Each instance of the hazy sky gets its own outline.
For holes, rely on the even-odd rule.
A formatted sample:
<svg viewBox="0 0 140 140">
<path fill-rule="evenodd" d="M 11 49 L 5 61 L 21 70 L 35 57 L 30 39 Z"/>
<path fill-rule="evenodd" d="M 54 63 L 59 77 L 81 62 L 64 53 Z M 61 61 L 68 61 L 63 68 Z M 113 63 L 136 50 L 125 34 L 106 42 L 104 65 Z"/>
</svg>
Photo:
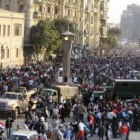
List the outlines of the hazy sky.
<svg viewBox="0 0 140 140">
<path fill-rule="evenodd" d="M 118 23 L 120 22 L 120 18 L 122 13 L 122 11 L 127 9 L 127 5 L 135 3 L 135 4 L 139 4 L 140 6 L 140 0 L 109 0 L 109 11 L 108 15 L 109 19 L 108 22 L 111 23 L 109 22 Z"/>
</svg>

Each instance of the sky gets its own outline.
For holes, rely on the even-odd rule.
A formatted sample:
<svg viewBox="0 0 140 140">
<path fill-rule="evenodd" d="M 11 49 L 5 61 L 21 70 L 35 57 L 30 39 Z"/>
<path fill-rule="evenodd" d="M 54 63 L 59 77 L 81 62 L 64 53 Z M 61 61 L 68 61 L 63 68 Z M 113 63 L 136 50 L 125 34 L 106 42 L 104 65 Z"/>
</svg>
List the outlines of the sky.
<svg viewBox="0 0 140 140">
<path fill-rule="evenodd" d="M 139 4 L 140 6 L 140 0 L 109 0 L 109 7 L 108 18 L 109 16 L 108 22 L 111 23 L 119 23 L 120 21 L 121 16 L 122 12 L 122 11 L 127 9 L 127 5 L 132 4 Z"/>
</svg>

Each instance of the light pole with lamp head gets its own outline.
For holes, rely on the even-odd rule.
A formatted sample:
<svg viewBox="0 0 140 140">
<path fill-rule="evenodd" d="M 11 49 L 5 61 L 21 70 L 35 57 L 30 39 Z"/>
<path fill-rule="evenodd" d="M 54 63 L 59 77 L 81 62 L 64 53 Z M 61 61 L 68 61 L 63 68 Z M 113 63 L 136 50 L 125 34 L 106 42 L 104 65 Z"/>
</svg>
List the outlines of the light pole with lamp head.
<svg viewBox="0 0 140 140">
<path fill-rule="evenodd" d="M 70 63 L 71 55 L 72 45 L 75 39 L 75 34 L 74 34 L 69 31 L 69 27 L 68 30 L 65 32 L 61 34 L 62 41 L 63 55 L 63 82 L 69 82 L 70 78 Z"/>
</svg>

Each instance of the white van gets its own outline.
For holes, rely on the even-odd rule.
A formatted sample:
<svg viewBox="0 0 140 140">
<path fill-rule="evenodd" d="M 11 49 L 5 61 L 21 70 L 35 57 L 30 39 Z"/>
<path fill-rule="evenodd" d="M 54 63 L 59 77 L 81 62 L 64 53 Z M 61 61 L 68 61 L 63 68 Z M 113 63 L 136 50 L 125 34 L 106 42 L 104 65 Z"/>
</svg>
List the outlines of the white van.
<svg viewBox="0 0 140 140">
<path fill-rule="evenodd" d="M 20 129 L 22 130 L 17 130 L 13 132 L 10 138 L 10 140 L 38 140 L 38 135 L 37 131 L 28 131 L 24 130 Z"/>
</svg>

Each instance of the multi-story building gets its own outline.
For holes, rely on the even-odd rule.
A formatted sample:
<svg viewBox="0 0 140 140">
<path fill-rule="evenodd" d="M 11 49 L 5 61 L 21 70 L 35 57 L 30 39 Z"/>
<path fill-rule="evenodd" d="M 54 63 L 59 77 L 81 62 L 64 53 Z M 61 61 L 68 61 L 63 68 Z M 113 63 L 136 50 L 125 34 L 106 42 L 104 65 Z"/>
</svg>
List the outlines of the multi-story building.
<svg viewBox="0 0 140 140">
<path fill-rule="evenodd" d="M 12 12 L 2 9 L 0 9 L 0 67 L 3 68 L 4 68 L 9 65 L 9 66 L 16 65 L 20 65 L 24 64 L 23 50 L 24 42 L 24 27 L 25 17 L 24 13 L 18 13 Z"/>
<path fill-rule="evenodd" d="M 52 20 L 59 17 L 60 18 L 64 18 L 64 17 L 68 18 L 69 21 L 73 23 L 75 28 L 77 29 L 76 38 L 74 45 L 75 46 L 80 46 L 80 48 L 85 48 L 86 45 L 90 48 L 96 48 L 100 45 L 99 44 L 100 37 L 106 37 L 107 25 L 106 20 L 107 22 L 107 10 L 108 0 L 11 0 L 0 0 L 0 7 L 11 11 L 20 12 L 24 12 L 26 17 L 25 24 L 25 48 L 28 47 L 28 52 L 30 52 L 29 50 L 29 46 L 31 45 L 29 41 L 29 33 L 30 27 L 36 24 L 40 19 L 43 20 L 47 18 L 49 18 Z"/>
<path fill-rule="evenodd" d="M 139 38 L 140 34 L 140 7 L 139 5 L 131 4 L 133 5 L 128 5 L 127 8 L 127 10 L 124 10 L 122 15 L 121 17 L 121 21 L 120 25 L 121 27 L 122 33 L 121 37 L 124 39 L 131 40 L 137 40 Z"/>
</svg>

